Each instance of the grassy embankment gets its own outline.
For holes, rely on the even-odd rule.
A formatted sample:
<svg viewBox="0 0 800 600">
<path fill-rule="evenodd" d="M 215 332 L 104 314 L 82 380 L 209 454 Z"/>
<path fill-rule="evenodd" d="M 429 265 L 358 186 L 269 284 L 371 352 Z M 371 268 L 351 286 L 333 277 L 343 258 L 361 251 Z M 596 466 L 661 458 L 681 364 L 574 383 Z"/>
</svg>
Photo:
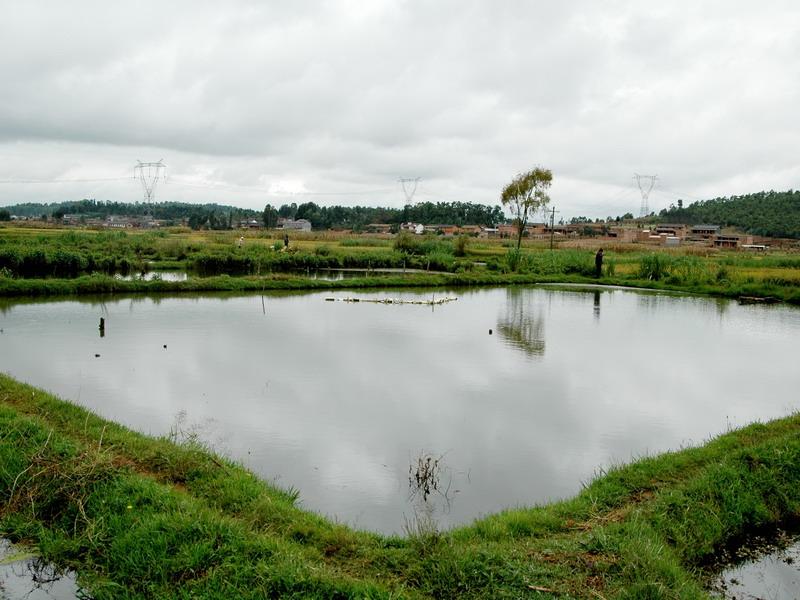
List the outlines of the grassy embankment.
<svg viewBox="0 0 800 600">
<path fill-rule="evenodd" d="M 545 506 L 510 510 L 446 533 L 420 526 L 403 539 L 356 531 L 296 508 L 294 494 L 268 485 L 237 465 L 192 443 L 148 438 L 101 419 L 69 403 L 0 375 L 0 535 L 35 545 L 45 558 L 76 569 L 95 598 L 260 598 L 264 597 L 331 598 L 703 598 L 701 566 L 724 544 L 753 529 L 790 520 L 800 515 L 800 415 L 729 432 L 700 447 L 640 460 L 631 465 L 613 468 L 592 482 L 574 499 Z"/>
<path fill-rule="evenodd" d="M 414 286 L 459 286 L 542 283 L 595 283 L 681 291 L 729 297 L 768 296 L 796 304 L 800 303 L 800 254 L 787 252 L 758 255 L 706 248 L 654 249 L 633 244 L 607 246 L 603 277 L 594 280 L 593 250 L 560 248 L 550 252 L 542 242 L 529 242 L 518 254 L 508 241 L 405 236 L 390 237 L 331 234 L 293 234 L 289 251 L 282 251 L 283 244 L 275 232 L 245 232 L 244 244 L 239 245 L 240 232 L 111 232 L 40 230 L 0 227 L 0 296 L 207 291 L 254 291 L 272 289 L 315 289 Z M 427 273 L 374 274 L 344 281 L 313 280 L 302 275 L 312 270 L 341 268 L 384 269 L 418 269 Z M 186 281 L 145 281 L 140 277 L 128 282 L 112 277 L 117 273 L 126 274 L 168 269 L 184 270 L 193 275 Z"/>
</svg>

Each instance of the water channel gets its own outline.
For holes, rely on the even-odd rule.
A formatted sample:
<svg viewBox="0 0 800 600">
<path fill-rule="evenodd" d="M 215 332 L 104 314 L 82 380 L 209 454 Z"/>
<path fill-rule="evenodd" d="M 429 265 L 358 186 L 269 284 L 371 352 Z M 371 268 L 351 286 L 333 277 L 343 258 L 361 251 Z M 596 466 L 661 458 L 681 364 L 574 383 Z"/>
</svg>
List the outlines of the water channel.
<svg viewBox="0 0 800 600">
<path fill-rule="evenodd" d="M 0 364 L 3 371 L 145 433 L 191 432 L 268 480 L 299 490 L 301 506 L 360 528 L 399 534 L 420 509 L 419 495 L 409 485 L 410 468 L 426 455 L 440 460 L 439 485 L 425 505 L 441 528 L 456 526 L 507 507 L 524 506 L 572 496 L 602 468 L 646 455 L 699 443 L 732 427 L 786 415 L 798 409 L 800 309 L 781 306 L 742 306 L 730 301 L 616 289 L 572 290 L 539 287 L 449 291 L 343 291 L 262 295 L 215 295 L 0 303 Z M 439 306 L 330 302 L 352 296 L 414 300 L 457 295 L 458 301 Z M 105 318 L 105 336 L 98 335 L 99 317 Z"/>
</svg>

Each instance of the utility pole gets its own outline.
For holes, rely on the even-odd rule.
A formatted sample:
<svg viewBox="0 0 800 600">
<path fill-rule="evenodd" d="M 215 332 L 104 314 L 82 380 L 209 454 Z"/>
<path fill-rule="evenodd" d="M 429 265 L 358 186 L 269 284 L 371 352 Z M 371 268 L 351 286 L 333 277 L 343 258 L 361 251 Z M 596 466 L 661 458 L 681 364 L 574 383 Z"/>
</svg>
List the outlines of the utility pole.
<svg viewBox="0 0 800 600">
<path fill-rule="evenodd" d="M 640 218 L 647 216 L 649 214 L 648 203 L 648 199 L 658 177 L 657 175 L 640 175 L 635 173 L 634 175 L 642 197 L 642 201 L 640 209 Z M 649 186 L 647 183 L 649 180 Z"/>
<path fill-rule="evenodd" d="M 554 246 L 554 219 L 556 211 L 554 205 L 551 212 L 550 224 L 551 232 L 550 246 L 550 250 L 552 251 Z"/>
</svg>

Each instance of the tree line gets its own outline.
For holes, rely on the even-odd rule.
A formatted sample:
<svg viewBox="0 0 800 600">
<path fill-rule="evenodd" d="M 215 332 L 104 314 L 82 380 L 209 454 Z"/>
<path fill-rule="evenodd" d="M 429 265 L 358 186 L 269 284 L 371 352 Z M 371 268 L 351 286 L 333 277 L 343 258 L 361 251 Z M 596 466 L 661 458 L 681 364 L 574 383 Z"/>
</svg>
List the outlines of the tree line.
<svg viewBox="0 0 800 600">
<path fill-rule="evenodd" d="M 286 204 L 276 208 L 268 204 L 263 211 L 262 218 L 266 227 L 274 226 L 278 218 L 305 219 L 311 222 L 313 229 L 350 229 L 359 231 L 371 224 L 386 224 L 398 226 L 405 222 L 428 224 L 473 225 L 494 226 L 506 220 L 501 206 L 491 206 L 466 202 L 424 202 L 397 208 L 358 206 L 351 207 L 341 206 L 320 206 L 313 202 L 298 204 L 294 203 Z"/>
<path fill-rule="evenodd" d="M 398 226 L 404 222 L 429 224 L 474 225 L 494 226 L 504 221 L 505 217 L 501 207 L 464 202 L 424 202 L 397 208 L 358 206 L 320 206 L 313 202 L 284 204 L 278 208 L 268 204 L 262 212 L 212 203 L 201 205 L 177 202 L 141 203 L 131 203 L 85 199 L 84 200 L 45 204 L 30 203 L 13 205 L 5 208 L 10 214 L 31 217 L 45 216 L 57 219 L 69 214 L 81 215 L 90 218 L 104 218 L 111 215 L 142 216 L 149 215 L 156 219 L 179 223 L 185 219 L 193 229 L 226 229 L 238 226 L 240 219 L 255 219 L 267 227 L 276 227 L 279 218 L 310 220 L 313 229 L 350 229 L 359 231 L 374 223 L 388 224 Z"/>
</svg>

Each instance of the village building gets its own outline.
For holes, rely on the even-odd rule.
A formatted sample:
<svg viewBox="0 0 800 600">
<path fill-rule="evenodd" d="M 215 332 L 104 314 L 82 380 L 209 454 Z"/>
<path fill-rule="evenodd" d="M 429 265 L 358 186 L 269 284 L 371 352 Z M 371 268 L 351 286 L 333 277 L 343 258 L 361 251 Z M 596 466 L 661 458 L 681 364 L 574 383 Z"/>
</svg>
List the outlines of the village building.
<svg viewBox="0 0 800 600">
<path fill-rule="evenodd" d="M 312 228 L 310 220 L 303 219 L 291 220 L 293 219 L 278 218 L 278 228 L 286 230 L 295 230 L 299 231 L 310 232 Z"/>
<path fill-rule="evenodd" d="M 684 224 L 660 224 L 655 227 L 655 234 L 667 234 L 668 236 L 672 236 L 680 238 L 685 238 L 687 233 L 688 227 Z"/>
<path fill-rule="evenodd" d="M 392 224 L 373 223 L 366 225 L 365 230 L 368 233 L 386 234 L 391 233 L 392 228 Z"/>
<path fill-rule="evenodd" d="M 702 224 L 693 226 L 691 227 L 691 238 L 697 240 L 710 240 L 720 234 L 720 226 L 716 225 Z"/>
<path fill-rule="evenodd" d="M 258 220 L 254 219 L 244 219 L 239 221 L 239 229 L 261 229 L 261 224 Z"/>
</svg>

